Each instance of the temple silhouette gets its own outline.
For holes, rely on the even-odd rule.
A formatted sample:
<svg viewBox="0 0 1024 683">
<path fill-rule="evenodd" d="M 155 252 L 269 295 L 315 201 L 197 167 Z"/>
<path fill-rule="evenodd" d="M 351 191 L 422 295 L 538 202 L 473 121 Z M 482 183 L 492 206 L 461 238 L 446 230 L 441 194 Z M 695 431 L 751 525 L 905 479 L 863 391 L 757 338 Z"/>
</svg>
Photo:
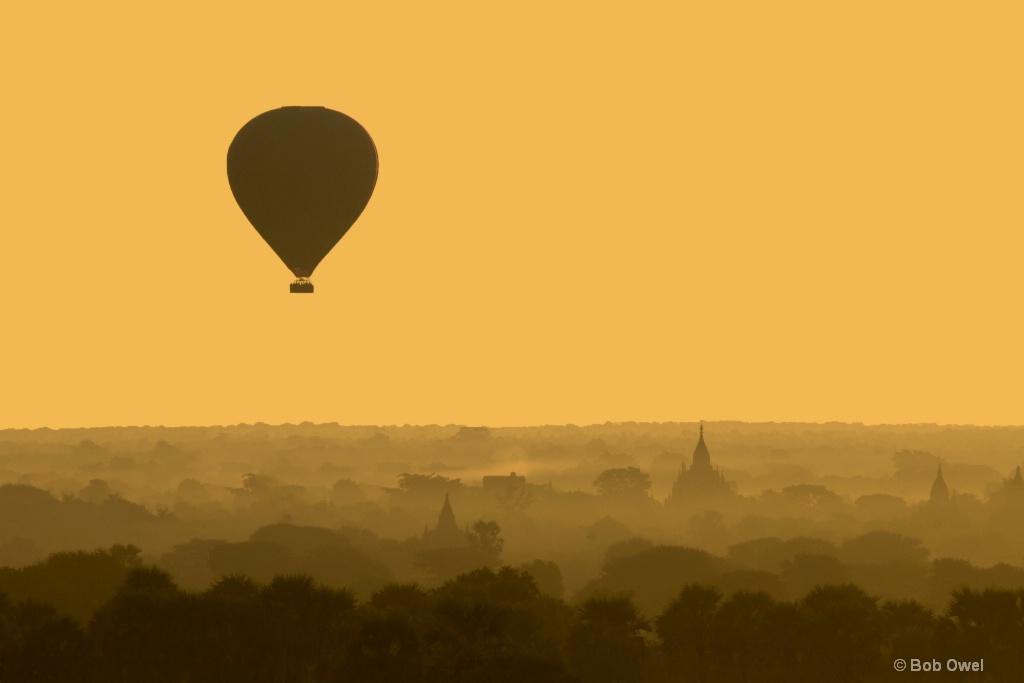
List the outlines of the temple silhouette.
<svg viewBox="0 0 1024 683">
<path fill-rule="evenodd" d="M 949 504 L 950 500 L 950 492 L 943 476 L 941 465 L 939 465 L 936 478 L 931 489 L 929 499 L 929 504 L 935 506 L 941 506 Z"/>
<path fill-rule="evenodd" d="M 468 541 L 467 534 L 459 529 L 449 498 L 446 492 L 444 502 L 438 517 L 438 522 L 433 529 L 424 529 L 423 540 L 425 545 L 438 548 L 458 547 L 467 545 Z"/>
<path fill-rule="evenodd" d="M 1005 520 L 1014 520 L 1015 524 L 1024 514 L 1024 477 L 1020 466 L 1018 465 L 1015 470 L 1013 476 L 1004 480 L 1000 488 L 993 492 L 992 499 L 994 506 L 994 515 Z"/>
<path fill-rule="evenodd" d="M 725 480 L 723 473 L 719 469 L 712 466 L 710 453 L 705 442 L 703 423 L 701 422 L 698 442 L 694 451 L 690 467 L 684 462 L 674 483 L 666 504 L 672 506 L 702 504 L 713 502 L 734 495 L 733 487 Z"/>
</svg>

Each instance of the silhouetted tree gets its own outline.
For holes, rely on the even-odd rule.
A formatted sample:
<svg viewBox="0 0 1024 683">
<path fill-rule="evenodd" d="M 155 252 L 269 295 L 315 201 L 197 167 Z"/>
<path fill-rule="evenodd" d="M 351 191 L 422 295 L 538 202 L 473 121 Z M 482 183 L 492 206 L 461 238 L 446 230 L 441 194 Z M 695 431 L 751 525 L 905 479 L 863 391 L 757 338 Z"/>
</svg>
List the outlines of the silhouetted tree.
<svg viewBox="0 0 1024 683">
<path fill-rule="evenodd" d="M 715 588 L 694 584 L 687 584 L 656 620 L 657 633 L 662 642 L 662 648 L 669 654 L 676 655 L 683 668 L 694 672 L 694 679 L 703 683 L 708 680 L 708 659 L 712 635 L 712 627 L 722 594 Z"/>
<path fill-rule="evenodd" d="M 789 595 L 788 591 L 777 573 L 749 570 L 725 571 L 713 580 L 713 585 L 719 589 L 723 595 L 730 595 L 737 592 L 756 593 L 764 593 L 775 599 L 781 599 Z"/>
<path fill-rule="evenodd" d="M 577 609 L 578 622 L 568 636 L 567 650 L 573 670 L 586 683 L 621 683 L 641 680 L 645 662 L 645 644 L 644 633 L 651 632 L 651 627 L 631 598 L 625 595 L 590 598 Z"/>
<path fill-rule="evenodd" d="M 474 427 L 462 426 L 456 434 L 451 437 L 453 441 L 459 442 L 478 443 L 487 441 L 491 435 L 491 430 L 485 426 Z"/>
<path fill-rule="evenodd" d="M 766 626 L 762 643 L 767 663 L 765 667 L 765 680 L 781 683 L 800 680 L 815 681 L 814 677 L 807 677 L 804 669 L 806 657 L 805 648 L 806 633 L 808 629 L 807 620 L 798 603 L 792 602 L 778 602 L 770 607 L 766 616 Z"/>
<path fill-rule="evenodd" d="M 389 584 L 373 594 L 367 604 L 371 607 L 382 612 L 401 612 L 411 616 L 420 617 L 428 610 L 428 594 L 416 584 L 408 583 L 406 584 Z"/>
<path fill-rule="evenodd" d="M 944 611 L 949 605 L 950 595 L 956 588 L 974 585 L 977 575 L 977 569 L 967 560 L 952 558 L 939 558 L 931 562 L 931 570 L 927 580 L 929 603 L 940 611 Z"/>
<path fill-rule="evenodd" d="M 975 660 L 986 657 L 998 667 L 997 671 L 1003 675 L 1024 670 L 1024 595 L 1024 590 L 1010 590 L 989 588 L 979 591 L 964 586 L 953 591 L 947 614 L 956 626 L 959 646 L 963 648 L 963 659 Z"/>
<path fill-rule="evenodd" d="M 894 599 L 925 598 L 927 594 L 926 585 L 928 574 L 927 556 L 929 551 L 922 544 L 921 540 L 907 537 L 895 532 L 874 531 L 846 540 L 839 551 L 840 559 L 845 563 L 852 581 L 874 594 Z"/>
<path fill-rule="evenodd" d="M 362 614 L 357 632 L 349 648 L 347 657 L 342 667 L 342 680 L 353 680 L 367 683 L 400 681 L 415 683 L 423 680 L 423 654 L 418 634 L 408 617 L 393 613 L 376 614 L 371 612 Z"/>
<path fill-rule="evenodd" d="M 605 496 L 638 497 L 648 496 L 651 486 L 650 476 L 635 467 L 617 468 L 603 470 L 593 483 L 599 494 Z"/>
<path fill-rule="evenodd" d="M 23 600 L 28 599 L 51 603 L 59 612 L 70 615 L 82 624 L 87 623 L 93 613 L 112 597 L 131 569 L 139 566 L 139 548 L 131 545 L 115 545 L 108 549 L 89 552 L 65 552 L 52 554 L 44 561 L 18 569 L 0 568 L 0 592 L 7 593 L 12 600 Z"/>
<path fill-rule="evenodd" d="M 484 568 L 460 576 L 434 590 L 430 596 L 437 627 L 428 638 L 431 642 L 427 664 L 430 680 L 465 681 L 517 680 L 508 676 L 509 670 L 519 670 L 524 675 L 537 675 L 548 681 L 560 680 L 564 675 L 560 649 L 568 630 L 570 612 L 563 602 L 541 594 L 531 575 L 505 566 L 497 572 Z"/>
<path fill-rule="evenodd" d="M 221 578 L 196 600 L 193 606 L 192 626 L 197 635 L 193 643 L 189 659 L 191 663 L 188 679 L 193 682 L 212 682 L 228 680 L 243 683 L 260 680 L 262 662 L 261 641 L 264 631 L 258 600 L 262 586 L 246 576 L 234 575 Z"/>
<path fill-rule="evenodd" d="M 178 544 L 170 551 L 160 556 L 159 566 L 172 574 L 185 589 L 205 589 L 215 582 L 219 576 L 231 572 L 215 571 L 210 563 L 210 558 L 214 548 L 227 544 L 227 541 L 208 539 L 194 539 L 186 543 Z"/>
<path fill-rule="evenodd" d="M 770 669 L 772 654 L 768 647 L 771 624 L 770 616 L 776 603 L 767 593 L 753 592 L 738 591 L 722 603 L 714 613 L 711 628 L 711 650 L 715 656 L 722 679 L 744 682 L 763 678 Z M 709 597 L 704 600 L 710 602 Z"/>
<path fill-rule="evenodd" d="M 231 575 L 238 574 L 250 576 L 260 582 L 269 582 L 274 576 L 296 573 L 300 570 L 301 564 L 293 551 L 277 542 L 267 541 L 245 541 L 238 543 L 225 543 L 214 545 L 209 548 L 208 562 L 210 568 L 215 575 Z"/>
<path fill-rule="evenodd" d="M 480 552 L 486 564 L 497 562 L 504 547 L 504 540 L 500 537 L 501 529 L 495 521 L 478 520 L 473 526 L 469 538 L 470 544 Z"/>
<path fill-rule="evenodd" d="M 804 484 L 782 487 L 781 492 L 767 491 L 762 494 L 762 500 L 769 505 L 776 506 L 780 511 L 784 511 L 794 514 L 806 514 L 831 515 L 841 510 L 843 505 L 842 497 L 822 485 Z"/>
<path fill-rule="evenodd" d="M 677 546 L 656 546 L 648 550 L 607 562 L 602 568 L 602 577 L 587 584 L 581 592 L 583 596 L 599 595 L 611 592 L 629 592 L 641 609 L 651 613 L 659 612 L 678 592 L 684 583 L 712 583 L 729 564 L 725 561 L 702 550 Z"/>
<path fill-rule="evenodd" d="M 902 498 L 888 494 L 875 493 L 863 495 L 857 498 L 854 502 L 855 507 L 861 514 L 874 519 L 892 520 L 905 515 L 907 511 L 907 502 Z"/>
<path fill-rule="evenodd" d="M 828 555 L 816 555 L 799 553 L 791 560 L 783 561 L 780 570 L 780 577 L 792 597 L 805 594 L 816 586 L 830 584 L 840 584 L 848 582 L 850 578 L 848 569 L 835 557 Z"/>
<path fill-rule="evenodd" d="M 28 600 L 13 604 L 0 593 L 0 681 L 33 681 L 59 683 L 87 680 L 87 645 L 84 632 L 72 618 L 60 616 L 50 604 Z"/>
<path fill-rule="evenodd" d="M 920 658 L 938 658 L 944 654 L 935 644 L 938 621 L 933 612 L 920 603 L 912 600 L 887 601 L 882 604 L 880 612 L 883 641 L 883 661 L 912 656 Z"/>
<path fill-rule="evenodd" d="M 930 486 L 941 461 L 938 457 L 926 451 L 905 449 L 895 453 L 892 457 L 896 470 L 894 477 L 901 486 L 917 488 L 924 490 L 926 486 Z"/>
<path fill-rule="evenodd" d="M 404 473 L 399 475 L 398 480 L 399 485 L 397 489 L 387 489 L 390 493 L 434 501 L 448 493 L 452 493 L 460 490 L 465 487 L 458 478 L 451 478 L 435 474 L 428 475 Z"/>
<path fill-rule="evenodd" d="M 415 584 L 389 584 L 373 594 L 368 602 L 358 610 L 359 624 L 358 629 L 348 648 L 348 655 L 342 665 L 340 680 L 349 680 L 373 682 L 407 681 L 414 683 L 426 680 L 427 637 L 434 632 L 434 622 L 428 593 Z"/>
<path fill-rule="evenodd" d="M 924 563 L 929 552 L 920 539 L 910 538 L 896 532 L 886 531 L 873 531 L 846 540 L 840 548 L 839 557 L 843 562 L 850 564 L 909 564 Z"/>
<path fill-rule="evenodd" d="M 610 544 L 605 552 L 602 568 L 606 572 L 608 568 L 622 560 L 650 551 L 655 548 L 655 544 L 648 539 L 639 537 L 633 537 Z"/>
<path fill-rule="evenodd" d="M 353 629 L 355 601 L 349 591 L 332 589 L 321 585 L 308 575 L 276 576 L 259 594 L 259 614 L 263 629 L 261 641 L 263 658 L 270 680 L 280 681 L 328 680 L 339 665 Z"/>
<path fill-rule="evenodd" d="M 812 680 L 849 681 L 861 681 L 866 673 L 875 669 L 879 665 L 881 638 L 879 612 L 875 600 L 854 584 L 817 586 L 800 602 L 800 610 L 807 626 L 802 639 L 804 668 Z"/>
<path fill-rule="evenodd" d="M 735 544 L 728 548 L 727 556 L 754 569 L 775 572 L 779 570 L 781 562 L 789 556 L 781 539 L 774 537 L 754 539 Z"/>
<path fill-rule="evenodd" d="M 153 567 L 141 567 L 132 570 L 125 578 L 114 597 L 93 616 L 88 630 L 96 651 L 96 665 L 99 678 L 106 680 L 178 681 L 186 675 L 190 663 L 182 656 L 191 650 L 189 639 L 195 635 L 186 603 L 190 599 L 180 592 L 167 573 Z"/>
<path fill-rule="evenodd" d="M 530 574 L 534 579 L 541 593 L 558 598 L 562 598 L 565 591 L 562 571 L 557 563 L 538 559 L 520 565 L 519 569 Z"/>
</svg>

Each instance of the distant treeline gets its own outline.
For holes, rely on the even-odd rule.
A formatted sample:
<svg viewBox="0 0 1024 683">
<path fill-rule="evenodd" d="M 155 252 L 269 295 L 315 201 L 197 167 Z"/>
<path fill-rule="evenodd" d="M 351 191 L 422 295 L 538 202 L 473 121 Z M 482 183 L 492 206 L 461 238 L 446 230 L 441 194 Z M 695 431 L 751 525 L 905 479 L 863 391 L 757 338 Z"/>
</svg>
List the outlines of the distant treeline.
<svg viewBox="0 0 1024 683">
<path fill-rule="evenodd" d="M 2 581 L 21 592 L 11 581 L 40 582 L 53 595 L 51 600 L 0 597 L 0 681 L 292 682 L 339 681 L 537 683 L 553 682 L 768 681 L 886 681 L 906 677 L 893 666 L 897 659 L 933 664 L 984 662 L 984 672 L 933 673 L 928 680 L 1018 681 L 1024 668 L 1024 590 L 957 588 L 943 614 L 936 614 L 915 600 L 879 601 L 854 584 L 819 585 L 796 601 L 779 600 L 764 592 L 738 591 L 725 595 L 712 585 L 687 583 L 658 615 L 644 615 L 629 594 L 596 594 L 574 605 L 542 592 L 529 572 L 511 568 L 472 570 L 429 590 L 413 584 L 389 583 L 360 604 L 349 590 L 326 587 L 307 574 L 280 575 L 263 584 L 242 575 L 225 576 L 203 591 L 182 591 L 164 570 L 142 564 L 133 546 L 116 546 L 108 550 L 56 555 L 37 569 L 8 570 Z M 68 606 L 60 612 L 51 602 Z"/>
</svg>

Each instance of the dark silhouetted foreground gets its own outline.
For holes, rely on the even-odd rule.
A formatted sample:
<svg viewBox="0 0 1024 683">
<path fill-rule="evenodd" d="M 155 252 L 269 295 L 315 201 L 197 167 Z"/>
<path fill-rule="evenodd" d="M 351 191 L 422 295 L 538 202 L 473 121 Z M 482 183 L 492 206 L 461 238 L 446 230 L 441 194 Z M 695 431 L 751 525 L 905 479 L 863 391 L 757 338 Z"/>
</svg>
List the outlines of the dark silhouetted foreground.
<svg viewBox="0 0 1024 683">
<path fill-rule="evenodd" d="M 388 584 L 360 605 L 349 590 L 325 587 L 307 574 L 279 575 L 262 584 L 242 575 L 225 576 L 201 593 L 181 590 L 164 570 L 139 563 L 136 548 L 115 547 L 110 550 L 65 556 L 52 563 L 81 574 L 65 590 L 89 595 L 119 569 L 121 578 L 112 595 L 88 616 L 63 614 L 46 602 L 0 598 L 0 681 L 292 682 L 371 681 L 512 683 L 670 681 L 842 681 L 856 682 L 902 680 L 893 667 L 894 660 L 985 662 L 985 673 L 931 673 L 929 680 L 1017 681 L 1024 668 L 1024 590 L 953 590 L 946 613 L 937 615 L 914 600 L 880 602 L 852 584 L 818 586 L 796 601 L 779 601 L 763 592 L 737 591 L 726 597 L 714 586 L 687 583 L 659 615 L 644 615 L 629 595 L 610 593 L 573 605 L 541 592 L 529 572 L 509 568 L 472 570 L 429 590 L 413 584 Z"/>
</svg>

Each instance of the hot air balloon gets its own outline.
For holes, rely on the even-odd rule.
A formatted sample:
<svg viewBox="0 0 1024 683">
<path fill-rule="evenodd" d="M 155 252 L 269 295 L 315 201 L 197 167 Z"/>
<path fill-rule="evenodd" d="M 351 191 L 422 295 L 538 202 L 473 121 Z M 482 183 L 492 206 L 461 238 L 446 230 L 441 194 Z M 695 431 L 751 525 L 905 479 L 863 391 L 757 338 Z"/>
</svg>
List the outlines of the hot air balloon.
<svg viewBox="0 0 1024 683">
<path fill-rule="evenodd" d="M 255 117 L 240 129 L 229 146 L 227 157 L 227 171 L 230 188 L 241 210 L 252 225 L 296 277 L 290 288 L 292 293 L 312 293 L 313 286 L 309 279 L 316 267 L 356 221 L 369 201 L 377 179 L 378 161 L 375 145 L 363 127 L 347 115 L 323 107 L 289 106 L 269 111 Z"/>
</svg>

